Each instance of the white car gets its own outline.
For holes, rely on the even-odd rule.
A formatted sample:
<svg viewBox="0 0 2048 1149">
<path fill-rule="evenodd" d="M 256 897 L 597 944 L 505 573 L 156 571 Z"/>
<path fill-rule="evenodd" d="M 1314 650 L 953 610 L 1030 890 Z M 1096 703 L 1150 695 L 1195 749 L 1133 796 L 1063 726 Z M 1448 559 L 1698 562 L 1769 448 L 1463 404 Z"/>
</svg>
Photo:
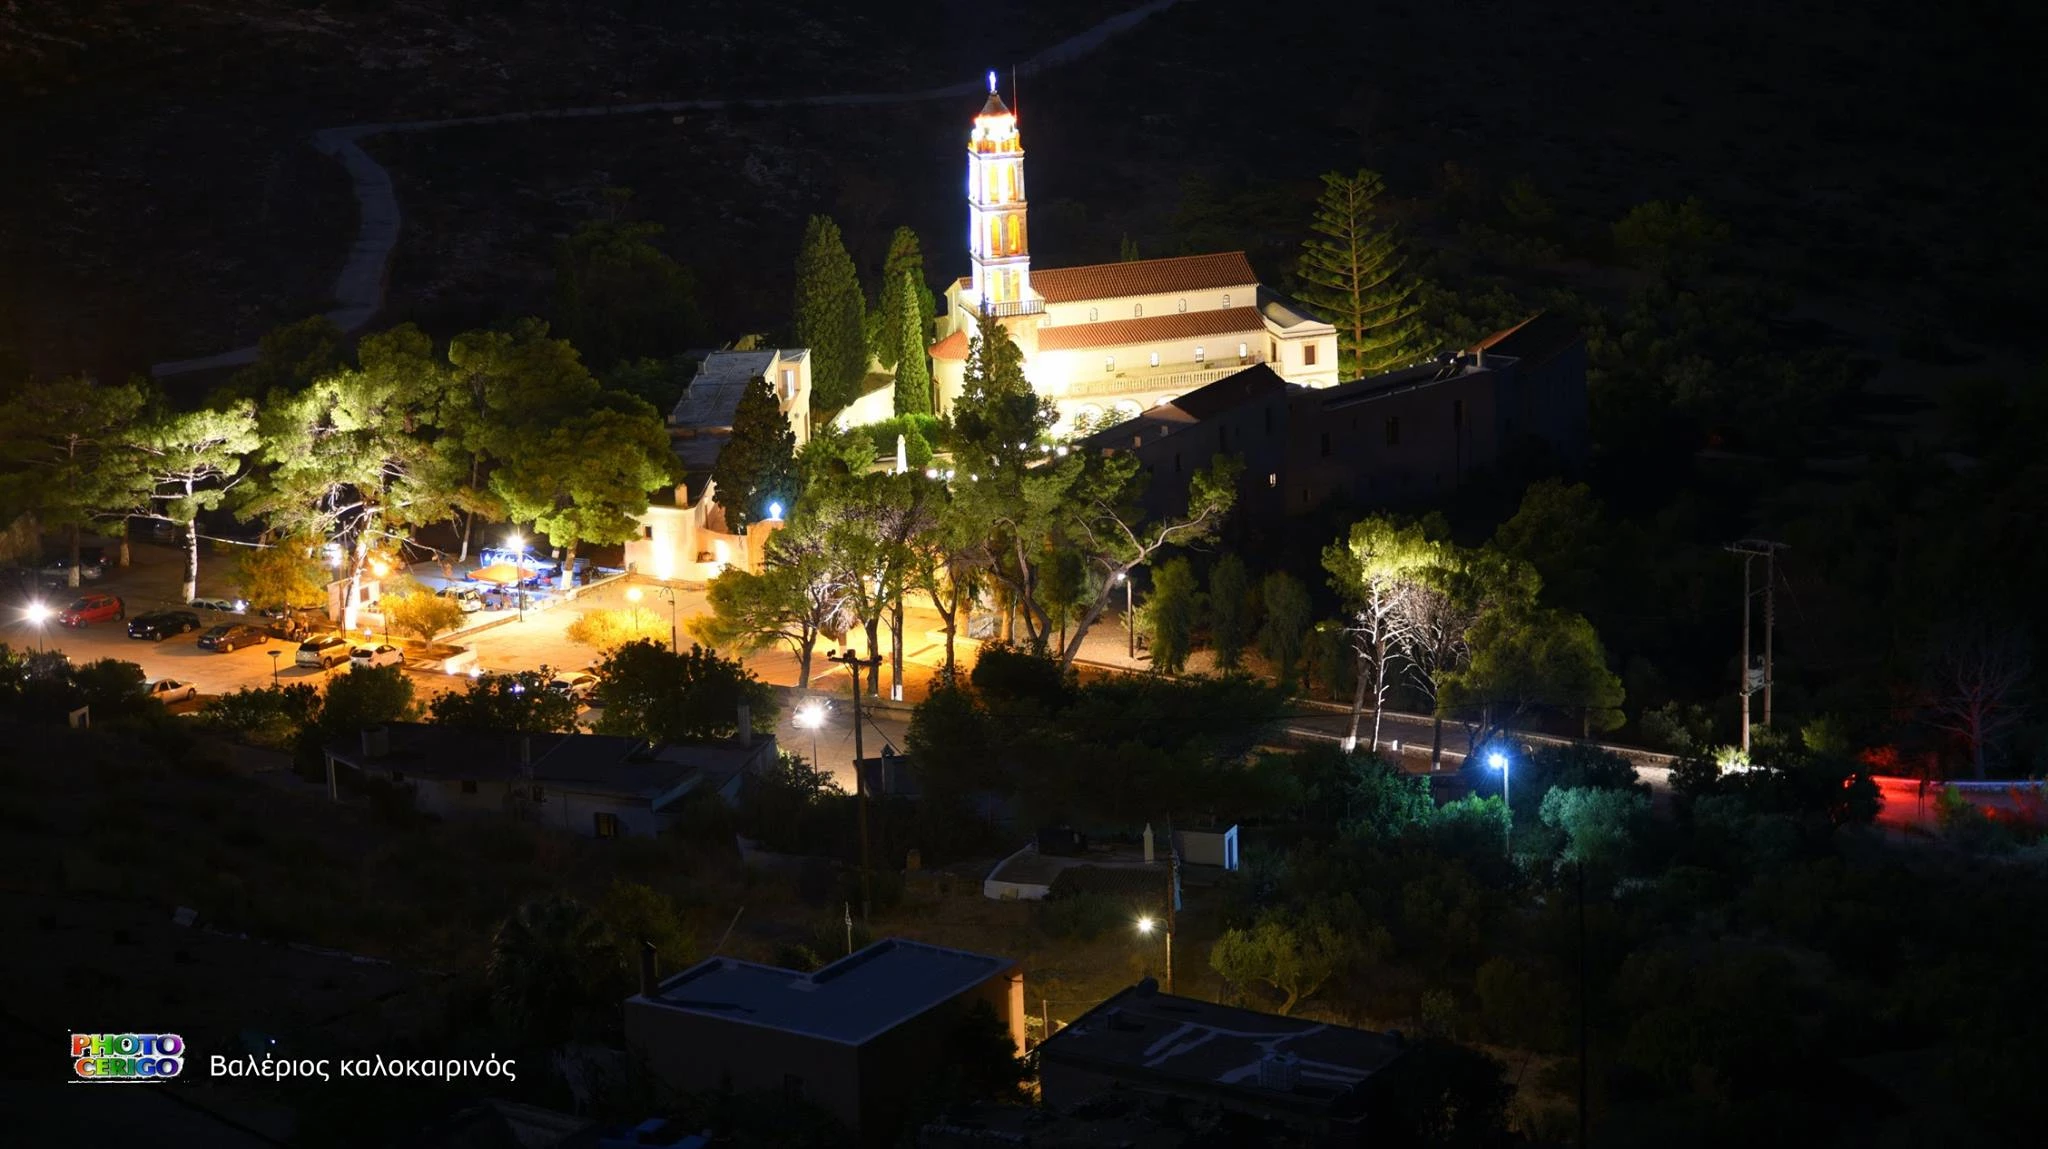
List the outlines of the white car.
<svg viewBox="0 0 2048 1149">
<path fill-rule="evenodd" d="M 352 669 L 403 665 L 404 655 L 397 647 L 387 644 L 371 647 L 366 646 L 354 648 L 351 654 L 350 661 Z"/>
<path fill-rule="evenodd" d="M 222 598 L 193 598 L 188 604 L 191 608 L 227 613 L 243 613 L 247 611 L 248 605 L 245 600 L 234 600 Z"/>
<path fill-rule="evenodd" d="M 165 704 L 189 700 L 196 698 L 197 690 L 195 685 L 172 679 L 160 679 L 146 684 L 141 688 L 149 698 Z"/>
<path fill-rule="evenodd" d="M 468 614 L 482 611 L 485 605 L 479 592 L 473 588 L 463 587 L 447 587 L 438 592 L 439 597 L 448 598 L 456 602 L 463 613 Z"/>
<path fill-rule="evenodd" d="M 592 674 L 580 671 L 568 671 L 556 675 L 547 685 L 550 690 L 580 700 L 588 697 L 596 685 L 596 677 Z"/>
</svg>

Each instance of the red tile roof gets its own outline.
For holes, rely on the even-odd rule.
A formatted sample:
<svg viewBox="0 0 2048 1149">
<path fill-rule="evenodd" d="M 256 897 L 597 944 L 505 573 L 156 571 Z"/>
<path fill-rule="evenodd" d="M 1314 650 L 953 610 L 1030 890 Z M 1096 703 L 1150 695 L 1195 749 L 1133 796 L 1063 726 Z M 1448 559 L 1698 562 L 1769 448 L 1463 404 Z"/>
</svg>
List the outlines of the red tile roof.
<svg viewBox="0 0 2048 1149">
<path fill-rule="evenodd" d="M 929 352 L 933 358 L 951 360 L 955 359 L 963 360 L 967 357 L 969 346 L 969 338 L 965 329 L 955 331 L 931 347 Z"/>
<path fill-rule="evenodd" d="M 1264 331 L 1263 320 L 1257 308 L 1246 306 L 1172 314 L 1146 318 L 1042 327 L 1037 332 L 1038 349 L 1042 352 L 1114 347 L 1216 335 Z"/>
<path fill-rule="evenodd" d="M 1258 281 L 1243 251 L 1203 255 L 1121 262 L 1069 268 L 1032 269 L 1030 276 L 1031 287 L 1049 303 L 1163 294 L 1227 287 L 1256 285 Z"/>
</svg>

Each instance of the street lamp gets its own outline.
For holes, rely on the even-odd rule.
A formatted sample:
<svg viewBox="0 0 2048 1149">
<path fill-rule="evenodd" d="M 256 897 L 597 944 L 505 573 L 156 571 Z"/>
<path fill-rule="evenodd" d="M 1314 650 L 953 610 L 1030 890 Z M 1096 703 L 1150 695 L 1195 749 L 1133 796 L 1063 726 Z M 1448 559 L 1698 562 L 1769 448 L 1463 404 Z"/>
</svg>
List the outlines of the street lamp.
<svg viewBox="0 0 2048 1149">
<path fill-rule="evenodd" d="M 774 501 L 769 504 L 768 513 L 769 520 L 781 521 L 783 517 L 783 504 L 778 501 Z"/>
<path fill-rule="evenodd" d="M 1488 766 L 1500 772 L 1503 786 L 1503 801 L 1507 816 L 1505 830 L 1507 855 L 1512 858 L 1512 810 L 1510 792 L 1510 763 L 1507 755 L 1497 749 L 1489 752 L 1486 759 Z"/>
<path fill-rule="evenodd" d="M 1164 989 L 1170 995 L 1173 991 L 1173 966 L 1172 962 L 1173 942 L 1173 932 L 1170 918 L 1163 927 L 1165 946 Z M 1142 935 L 1149 936 L 1155 928 L 1160 928 L 1160 923 L 1147 916 L 1139 918 L 1136 924 L 1138 932 Z"/>
<path fill-rule="evenodd" d="M 819 764 L 817 732 L 825 722 L 826 710 L 823 704 L 813 701 L 799 708 L 793 716 L 793 723 L 797 728 L 810 730 L 813 749 L 812 764 L 815 769 Z"/>
<path fill-rule="evenodd" d="M 1135 632 L 1136 622 L 1133 603 L 1133 586 L 1127 571 L 1119 571 L 1116 580 L 1124 586 L 1126 602 L 1125 620 L 1127 632 L 1127 658 L 1135 663 Z"/>
<path fill-rule="evenodd" d="M 666 586 L 658 586 L 653 588 L 669 602 L 671 618 L 671 651 L 679 651 L 679 635 L 676 619 L 676 598 L 673 588 Z M 640 602 L 644 596 L 642 588 L 635 586 L 627 590 L 626 597 L 629 602 L 636 603 Z"/>
<path fill-rule="evenodd" d="M 273 687 L 279 685 L 279 660 L 282 655 L 282 651 L 274 649 L 267 652 L 273 664 Z"/>
<path fill-rule="evenodd" d="M 38 653 L 44 652 L 44 633 L 47 620 L 53 616 L 53 610 L 45 603 L 37 601 L 31 603 L 24 611 L 26 620 L 35 627 L 38 638 Z"/>
<path fill-rule="evenodd" d="M 525 540 L 520 533 L 514 532 L 508 540 L 515 556 L 516 590 L 519 621 L 524 622 Z"/>
</svg>

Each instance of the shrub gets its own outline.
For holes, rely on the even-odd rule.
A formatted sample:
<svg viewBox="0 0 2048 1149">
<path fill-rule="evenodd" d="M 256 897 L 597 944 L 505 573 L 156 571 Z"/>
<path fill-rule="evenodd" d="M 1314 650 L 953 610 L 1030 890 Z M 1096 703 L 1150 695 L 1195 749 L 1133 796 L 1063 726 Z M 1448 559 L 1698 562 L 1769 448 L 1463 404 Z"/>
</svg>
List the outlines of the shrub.
<svg viewBox="0 0 2048 1149">
<path fill-rule="evenodd" d="M 1039 929 L 1053 939 L 1091 941 L 1104 933 L 1124 926 L 1132 920 L 1134 914 L 1124 901 L 1108 895 L 1092 893 L 1083 893 L 1065 897 L 1048 899 L 1041 902 L 1036 915 Z"/>
</svg>

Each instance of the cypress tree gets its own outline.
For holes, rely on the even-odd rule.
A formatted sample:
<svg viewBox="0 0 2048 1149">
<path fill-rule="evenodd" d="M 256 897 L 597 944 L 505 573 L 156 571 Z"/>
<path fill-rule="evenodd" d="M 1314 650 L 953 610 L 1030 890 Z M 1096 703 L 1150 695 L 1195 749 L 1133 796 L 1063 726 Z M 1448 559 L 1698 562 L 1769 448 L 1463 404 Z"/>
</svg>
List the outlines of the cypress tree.
<svg viewBox="0 0 2048 1149">
<path fill-rule="evenodd" d="M 797 268 L 794 315 L 797 341 L 812 353 L 813 413 L 822 416 L 839 411 L 858 397 L 868 366 L 865 302 L 852 259 L 844 247 L 839 228 L 828 216 L 812 216 L 808 222 Z"/>
<path fill-rule="evenodd" d="M 731 436 L 721 451 L 713 468 L 714 500 L 724 513 L 728 528 L 737 531 L 766 514 L 769 502 L 791 502 L 796 492 L 795 435 L 779 405 L 773 386 L 763 377 L 749 384 L 736 408 Z"/>
<path fill-rule="evenodd" d="M 916 308 L 903 308 L 898 317 L 898 335 L 899 361 L 896 368 L 894 411 L 898 415 L 931 413 L 931 378 L 929 369 L 928 346 Z M 913 287 L 907 274 L 899 278 L 904 292 L 909 292 Z"/>
<path fill-rule="evenodd" d="M 905 319 L 906 311 L 914 312 L 916 319 L 916 347 L 929 348 L 934 336 L 935 301 L 926 281 L 919 239 L 912 229 L 900 226 L 893 234 L 884 267 L 878 309 L 883 315 L 878 327 L 877 356 L 885 368 L 895 369 L 910 342 L 903 333 L 910 329 Z"/>
<path fill-rule="evenodd" d="M 1394 233 L 1375 221 L 1376 199 L 1386 190 L 1379 174 L 1362 169 L 1350 178 L 1334 172 L 1323 174 L 1324 188 L 1311 226 L 1316 235 L 1306 241 L 1298 266 L 1298 297 L 1338 329 L 1340 371 L 1345 379 L 1359 378 L 1417 361 L 1435 349 L 1419 313 L 1415 280 L 1405 274 L 1405 261 Z"/>
</svg>

